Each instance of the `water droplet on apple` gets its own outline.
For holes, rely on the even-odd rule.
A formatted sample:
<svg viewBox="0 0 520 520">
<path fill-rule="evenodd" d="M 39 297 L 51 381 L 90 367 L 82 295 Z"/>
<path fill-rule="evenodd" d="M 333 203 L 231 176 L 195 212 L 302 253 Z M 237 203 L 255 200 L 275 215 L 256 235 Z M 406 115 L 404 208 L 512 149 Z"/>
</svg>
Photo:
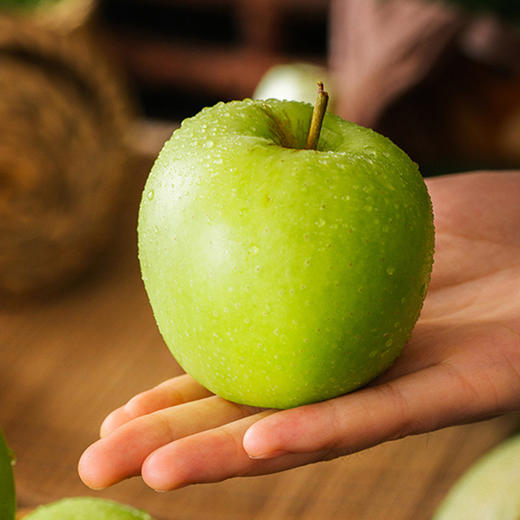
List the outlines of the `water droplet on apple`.
<svg viewBox="0 0 520 520">
<path fill-rule="evenodd" d="M 393 267 L 387 267 L 386 271 L 388 275 L 392 276 L 395 272 L 395 268 Z"/>
<path fill-rule="evenodd" d="M 323 227 L 325 224 L 325 220 L 320 218 L 316 223 L 315 223 L 317 227 Z"/>
<path fill-rule="evenodd" d="M 154 192 L 155 191 L 152 190 L 148 191 L 147 196 L 148 200 L 153 200 L 154 196 Z"/>
<path fill-rule="evenodd" d="M 254 245 L 250 247 L 248 251 L 249 253 L 255 255 L 259 252 L 259 248 L 256 246 Z"/>
</svg>

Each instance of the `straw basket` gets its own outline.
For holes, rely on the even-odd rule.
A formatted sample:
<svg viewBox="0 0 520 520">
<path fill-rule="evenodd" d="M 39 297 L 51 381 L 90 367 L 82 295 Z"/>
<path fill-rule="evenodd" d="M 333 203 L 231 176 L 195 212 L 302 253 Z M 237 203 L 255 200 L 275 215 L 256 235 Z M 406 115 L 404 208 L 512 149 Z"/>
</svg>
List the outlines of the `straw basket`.
<svg viewBox="0 0 520 520">
<path fill-rule="evenodd" d="M 123 93 L 108 64 L 83 39 L 73 39 L 17 19 L 0 17 L 0 302 L 7 296 L 16 296 L 55 289 L 75 277 L 86 268 L 110 237 L 119 202 L 128 151 L 125 140 L 129 116 Z"/>
</svg>

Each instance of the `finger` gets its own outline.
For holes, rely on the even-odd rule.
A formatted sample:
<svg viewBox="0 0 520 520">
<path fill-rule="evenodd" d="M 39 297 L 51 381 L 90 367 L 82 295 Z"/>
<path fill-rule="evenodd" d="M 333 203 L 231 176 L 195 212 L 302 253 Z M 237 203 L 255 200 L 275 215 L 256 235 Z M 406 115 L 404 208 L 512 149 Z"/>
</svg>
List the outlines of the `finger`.
<svg viewBox="0 0 520 520">
<path fill-rule="evenodd" d="M 165 408 L 204 398 L 212 395 L 210 391 L 205 388 L 198 383 L 190 376 L 186 374 L 167 380 L 153 388 L 138 394 L 132 398 L 123 406 L 115 410 L 108 415 L 103 422 L 100 429 L 100 436 L 104 437 L 131 420 L 156 411 Z"/>
<path fill-rule="evenodd" d="M 242 441 L 244 434 L 250 426 L 259 420 L 277 412 L 270 410 L 253 415 L 218 428 L 198 433 L 173 442 L 154 451 L 144 462 L 142 469 L 142 476 L 147 485 L 156 490 L 166 491 L 183 487 L 189 484 L 215 482 L 238 476 L 268 474 L 322 460 L 327 454 L 323 452 L 285 455 L 275 459 L 265 460 L 255 460 L 249 457 L 243 448 Z"/>
<path fill-rule="evenodd" d="M 364 449 L 385 441 L 402 437 L 409 434 L 426 432 L 446 426 L 488 417 L 501 411 L 497 405 L 497 395 L 501 394 L 502 403 L 518 404 L 518 388 L 505 380 L 501 389 L 490 385 L 490 381 L 502 381 L 503 375 L 498 367 L 492 371 L 479 369 L 471 370 L 471 382 L 457 366 L 442 363 L 402 377 L 396 380 L 334 399 L 281 412 L 265 418 L 252 425 L 245 434 L 243 442 L 247 453 L 254 458 L 269 458 L 284 453 L 301 453 L 328 450 L 337 456 Z"/>
<path fill-rule="evenodd" d="M 81 478 L 86 485 L 95 489 L 105 488 L 128 477 L 138 475 L 142 464 L 148 455 L 160 447 L 174 440 L 236 420 L 256 412 L 256 409 L 232 403 L 216 396 L 210 397 L 168 408 L 134 419 L 93 444 L 84 452 L 79 461 L 78 470 Z"/>
</svg>

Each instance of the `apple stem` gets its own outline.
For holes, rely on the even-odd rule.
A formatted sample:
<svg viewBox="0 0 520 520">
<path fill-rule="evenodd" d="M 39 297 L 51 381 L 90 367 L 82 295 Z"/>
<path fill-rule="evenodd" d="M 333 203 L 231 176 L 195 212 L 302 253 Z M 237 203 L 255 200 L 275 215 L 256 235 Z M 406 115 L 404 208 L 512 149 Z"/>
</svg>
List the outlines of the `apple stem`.
<svg viewBox="0 0 520 520">
<path fill-rule="evenodd" d="M 318 83 L 318 94 L 315 105 L 313 110 L 312 117 L 306 142 L 305 149 L 312 150 L 316 150 L 318 145 L 323 119 L 325 114 L 328 101 L 328 93 L 324 89 L 323 84 L 320 80 Z"/>
</svg>

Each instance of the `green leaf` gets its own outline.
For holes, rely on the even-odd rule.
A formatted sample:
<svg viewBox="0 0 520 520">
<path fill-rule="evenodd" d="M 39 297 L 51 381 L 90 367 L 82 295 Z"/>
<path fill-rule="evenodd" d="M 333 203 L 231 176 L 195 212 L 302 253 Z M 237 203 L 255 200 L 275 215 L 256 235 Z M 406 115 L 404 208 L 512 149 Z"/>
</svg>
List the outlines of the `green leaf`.
<svg viewBox="0 0 520 520">
<path fill-rule="evenodd" d="M 520 21 L 520 2 L 511 0 L 444 0 L 448 3 L 454 4 L 463 8 L 473 13 L 493 13 L 506 20 L 514 23 Z"/>
<path fill-rule="evenodd" d="M 55 3 L 59 0 L 0 0 L 0 11 L 4 9 L 11 10 L 16 9 L 14 10 L 29 11 L 38 8 L 45 7 L 49 4 Z"/>
</svg>

